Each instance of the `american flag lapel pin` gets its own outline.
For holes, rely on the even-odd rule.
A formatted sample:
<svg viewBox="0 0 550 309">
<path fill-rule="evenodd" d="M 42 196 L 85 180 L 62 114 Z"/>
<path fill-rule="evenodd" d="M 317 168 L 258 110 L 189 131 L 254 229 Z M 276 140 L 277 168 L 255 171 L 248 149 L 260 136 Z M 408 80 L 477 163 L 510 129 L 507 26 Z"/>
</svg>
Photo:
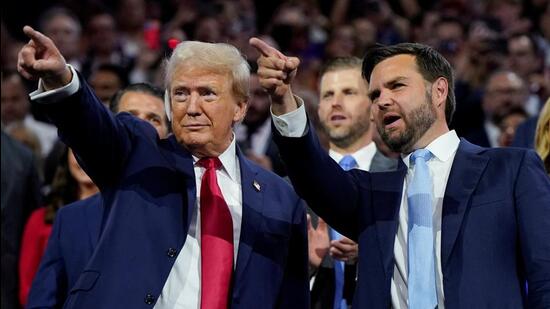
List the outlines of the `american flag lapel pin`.
<svg viewBox="0 0 550 309">
<path fill-rule="evenodd" d="M 253 186 L 257 192 L 260 192 L 261 188 L 261 186 L 255 179 L 253 182 Z"/>
</svg>

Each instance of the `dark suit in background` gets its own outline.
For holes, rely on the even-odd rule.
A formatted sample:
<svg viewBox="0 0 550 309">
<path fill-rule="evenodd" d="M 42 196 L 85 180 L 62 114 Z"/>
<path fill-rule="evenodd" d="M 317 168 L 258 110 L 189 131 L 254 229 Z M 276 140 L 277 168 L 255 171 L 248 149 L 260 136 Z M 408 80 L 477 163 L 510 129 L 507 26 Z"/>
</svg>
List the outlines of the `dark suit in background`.
<svg viewBox="0 0 550 309">
<path fill-rule="evenodd" d="M 31 151 L 8 136 L 2 130 L 1 138 L 1 235 L 1 309 L 20 308 L 18 297 L 18 266 L 21 236 L 25 224 L 32 210 L 38 207 L 40 200 L 40 183 Z"/>
</svg>

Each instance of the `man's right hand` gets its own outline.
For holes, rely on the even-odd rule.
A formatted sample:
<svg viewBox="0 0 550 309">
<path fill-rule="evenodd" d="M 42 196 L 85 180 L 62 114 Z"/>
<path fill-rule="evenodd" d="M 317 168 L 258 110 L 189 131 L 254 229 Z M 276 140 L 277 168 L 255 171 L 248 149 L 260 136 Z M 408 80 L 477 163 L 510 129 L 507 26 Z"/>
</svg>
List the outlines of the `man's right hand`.
<svg viewBox="0 0 550 309">
<path fill-rule="evenodd" d="M 258 65 L 258 69 L 257 73 L 260 84 L 271 96 L 272 110 L 275 115 L 279 115 L 287 113 L 297 109 L 297 105 L 289 85 L 295 76 L 300 62 L 298 58 L 294 57 L 287 57 L 279 51 L 258 38 L 251 38 L 248 43 L 259 52 L 260 56 L 257 61 Z"/>
<path fill-rule="evenodd" d="M 28 79 L 35 80 L 42 79 L 42 83 L 45 90 L 50 90 L 60 88 L 70 83 L 72 76 L 71 70 L 67 66 L 64 58 L 58 49 L 50 38 L 28 26 L 24 26 L 23 31 L 31 40 L 19 51 L 18 60 L 17 66 L 19 73 Z"/>
</svg>

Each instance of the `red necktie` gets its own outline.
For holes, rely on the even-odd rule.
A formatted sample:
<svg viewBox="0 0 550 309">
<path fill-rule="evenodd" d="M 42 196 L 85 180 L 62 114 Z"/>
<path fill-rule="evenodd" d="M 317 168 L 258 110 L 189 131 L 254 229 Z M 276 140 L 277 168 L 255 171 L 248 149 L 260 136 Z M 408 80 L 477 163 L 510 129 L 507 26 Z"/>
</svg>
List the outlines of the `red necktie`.
<svg viewBox="0 0 550 309">
<path fill-rule="evenodd" d="M 198 164 L 206 168 L 201 183 L 200 201 L 201 225 L 201 309 L 224 309 L 228 307 L 229 291 L 233 269 L 233 258 L 234 254 L 233 239 L 233 227 L 231 215 L 217 182 L 216 169 L 220 168 L 222 165 L 218 158 L 204 158 L 199 160 Z"/>
</svg>

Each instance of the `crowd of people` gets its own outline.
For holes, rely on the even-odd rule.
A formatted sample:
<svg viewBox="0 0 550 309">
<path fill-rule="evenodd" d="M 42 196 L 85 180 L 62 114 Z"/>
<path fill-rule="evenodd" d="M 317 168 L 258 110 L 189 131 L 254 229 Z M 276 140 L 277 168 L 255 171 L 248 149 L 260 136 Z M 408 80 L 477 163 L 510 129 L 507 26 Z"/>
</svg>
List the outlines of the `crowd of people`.
<svg viewBox="0 0 550 309">
<path fill-rule="evenodd" d="M 294 308 L 346 308 L 388 304 L 398 308 L 427 305 L 407 292 L 407 227 L 401 214 L 391 237 L 395 237 L 395 264 L 382 266 L 393 271 L 391 290 L 375 279 L 379 270 L 359 257 L 376 258 L 367 249 L 377 244 L 364 223 L 390 215 L 378 213 L 373 220 L 351 206 L 365 203 L 362 193 L 341 186 L 359 187 L 410 164 L 407 154 L 425 146 L 439 159 L 448 155 L 425 142 L 424 131 L 410 130 L 411 145 L 392 138 L 393 129 L 419 121 L 428 131 L 443 138 L 460 161 L 459 137 L 481 147 L 535 149 L 550 176 L 550 2 L 543 0 L 470 1 L 374 0 L 300 1 L 193 1 L 120 0 L 112 1 L 46 1 L 33 7 L 22 19 L 11 6 L 2 12 L 1 79 L 2 167 L 2 308 L 69 304 L 77 307 L 153 305 L 161 309 L 184 304 L 227 307 L 229 303 L 251 309 L 261 296 L 267 307 Z M 443 56 L 454 71 L 450 75 L 428 66 L 420 69 L 425 82 L 434 85 L 426 94 L 434 105 L 441 92 L 443 108 L 412 115 L 388 112 L 386 92 L 402 86 L 400 80 L 382 82 L 377 70 L 390 70 L 380 64 L 405 54 L 420 58 L 426 51 L 413 45 L 369 63 L 381 45 L 393 45 L 415 41 Z M 512 170 L 527 195 L 539 195 L 537 200 L 514 200 L 514 207 L 548 200 L 547 180 L 519 173 L 536 165 L 531 157 L 490 152 L 489 177 L 483 177 L 471 203 L 492 204 L 490 182 L 505 194 L 518 189 L 505 182 Z M 202 204 L 208 194 L 224 195 L 225 219 L 233 222 L 224 231 L 210 230 L 231 243 L 228 255 L 235 269 L 201 272 L 199 260 L 212 253 L 203 252 L 201 240 L 213 248 L 225 247 L 200 229 L 213 226 L 199 215 L 209 207 Z M 495 300 L 466 292 L 441 264 L 450 252 L 435 254 L 435 304 L 443 308 L 459 296 L 494 304 Z M 533 282 L 535 299 L 521 299 L 510 285 L 495 291 L 509 293 L 509 301 L 537 306 L 550 303 L 545 284 L 550 278 L 523 273 L 536 270 L 522 264 L 518 278 Z M 536 239 L 550 233 L 548 219 L 535 218 L 549 212 L 525 210 L 517 227 L 522 247 L 524 233 Z M 220 297 L 200 294 L 206 284 L 236 282 Z M 434 221 L 434 248 L 446 245 L 441 222 Z M 353 181 L 335 172 L 326 158 L 353 176 Z M 446 192 L 434 192 L 436 217 Z M 327 208 L 329 202 L 345 204 L 340 215 Z M 469 234 L 459 236 L 477 249 L 487 244 L 472 242 Z M 214 192 L 204 191 L 206 178 L 214 179 Z M 513 160 L 506 172 L 492 165 Z M 450 187 L 456 172 L 443 169 Z M 370 171 L 368 180 L 354 174 L 356 170 Z M 537 235 L 522 224 L 534 224 L 541 232 Z M 116 296 L 137 294 L 139 298 L 122 300 Z M 532 181 L 532 191 L 523 188 L 521 181 Z M 485 235 L 470 222 L 470 233 Z M 495 239 L 494 250 L 505 252 L 499 241 Z M 329 156 L 314 160 L 321 149 Z M 156 130 L 135 120 L 133 116 L 146 121 Z M 406 59 L 396 64 L 406 72 Z M 211 126 L 213 131 L 203 134 L 201 127 Z M 536 265 L 537 257 L 521 257 Z M 134 271 L 142 265 L 153 265 L 147 270 Z M 369 290 L 360 296 L 355 295 L 356 289 Z M 203 45 L 191 41 L 228 44 Z M 447 293 L 452 284 L 458 294 Z M 117 258 L 131 254 L 132 261 Z M 28 63 L 48 60 L 35 67 Z M 218 107 L 206 103 L 221 100 Z M 377 298 L 377 291 L 390 298 Z M 406 175 L 405 189 L 412 176 Z M 179 207 L 188 204 L 188 213 Z"/>
</svg>

